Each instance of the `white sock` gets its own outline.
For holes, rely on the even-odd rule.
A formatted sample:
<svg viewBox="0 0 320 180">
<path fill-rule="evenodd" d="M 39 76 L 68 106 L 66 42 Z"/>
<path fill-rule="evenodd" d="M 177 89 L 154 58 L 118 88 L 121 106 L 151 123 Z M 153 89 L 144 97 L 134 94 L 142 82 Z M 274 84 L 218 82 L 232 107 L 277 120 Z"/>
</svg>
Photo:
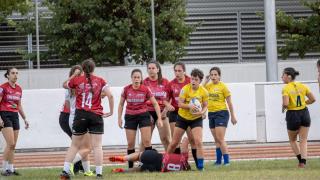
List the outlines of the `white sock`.
<svg viewBox="0 0 320 180">
<path fill-rule="evenodd" d="M 83 161 L 82 159 L 81 163 L 82 161 L 82 165 L 84 169 L 84 172 L 89 172 L 90 170 L 90 161 Z"/>
<path fill-rule="evenodd" d="M 80 154 L 78 152 L 75 156 L 74 161 L 73 159 L 73 163 L 75 163 L 81 160 L 82 158 Z"/>
<path fill-rule="evenodd" d="M 7 170 L 8 162 L 9 161 L 3 161 L 2 166 L 3 172 L 5 172 Z"/>
<path fill-rule="evenodd" d="M 14 172 L 13 164 L 9 164 L 6 166 L 8 167 L 6 168 L 12 172 Z"/>
<path fill-rule="evenodd" d="M 64 162 L 64 166 L 63 170 L 68 173 L 70 173 L 70 169 L 71 163 L 67 162 Z"/>
<path fill-rule="evenodd" d="M 101 174 L 102 176 L 102 166 L 96 166 L 96 174 Z"/>
</svg>

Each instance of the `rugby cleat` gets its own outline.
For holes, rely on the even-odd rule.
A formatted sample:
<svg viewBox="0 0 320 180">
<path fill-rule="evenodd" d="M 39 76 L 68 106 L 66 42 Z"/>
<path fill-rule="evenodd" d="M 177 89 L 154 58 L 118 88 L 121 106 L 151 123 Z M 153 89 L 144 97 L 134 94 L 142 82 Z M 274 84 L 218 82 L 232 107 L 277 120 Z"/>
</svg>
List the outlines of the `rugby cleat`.
<svg viewBox="0 0 320 180">
<path fill-rule="evenodd" d="M 116 173 L 121 173 L 125 172 L 125 169 L 123 168 L 116 168 L 111 170 L 113 171 L 111 172 Z"/>
<path fill-rule="evenodd" d="M 110 158 L 109 156 L 109 161 L 114 162 L 125 162 L 125 160 L 123 156 L 111 156 Z"/>
</svg>

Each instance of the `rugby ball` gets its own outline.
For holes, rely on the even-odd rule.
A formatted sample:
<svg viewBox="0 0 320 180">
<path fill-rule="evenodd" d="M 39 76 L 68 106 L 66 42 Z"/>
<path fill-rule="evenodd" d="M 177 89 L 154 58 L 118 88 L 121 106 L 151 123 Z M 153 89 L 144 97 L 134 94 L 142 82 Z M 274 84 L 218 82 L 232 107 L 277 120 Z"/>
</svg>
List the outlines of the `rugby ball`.
<svg viewBox="0 0 320 180">
<path fill-rule="evenodd" d="M 190 104 L 192 104 L 197 107 L 197 110 L 195 111 L 191 109 L 190 108 L 190 113 L 194 113 L 198 112 L 202 110 L 202 104 L 200 102 L 197 98 L 192 98 L 189 103 Z"/>
</svg>

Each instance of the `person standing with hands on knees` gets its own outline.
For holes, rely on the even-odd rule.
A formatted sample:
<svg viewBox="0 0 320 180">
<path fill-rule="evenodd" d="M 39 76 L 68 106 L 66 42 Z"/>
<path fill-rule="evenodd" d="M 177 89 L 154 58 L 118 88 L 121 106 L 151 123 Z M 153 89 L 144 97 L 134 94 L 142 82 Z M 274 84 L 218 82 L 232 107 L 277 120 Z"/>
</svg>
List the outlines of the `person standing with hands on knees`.
<svg viewBox="0 0 320 180">
<path fill-rule="evenodd" d="M 141 138 L 142 144 L 145 150 L 152 150 L 151 141 L 151 119 L 147 107 L 147 101 L 150 101 L 152 103 L 158 118 L 157 121 L 159 127 L 162 127 L 162 123 L 161 114 L 160 108 L 155 98 L 152 94 L 148 87 L 142 84 L 142 72 L 138 69 L 134 69 L 131 73 L 131 77 L 132 83 L 124 88 L 121 97 L 118 109 L 118 124 L 121 129 L 122 127 L 122 117 L 123 109 L 125 101 L 127 102 L 126 110 L 124 120 L 125 118 L 125 123 L 124 127 L 126 130 L 127 144 L 128 142 L 128 155 L 132 153 L 129 152 L 135 151 L 135 147 L 136 133 L 138 126 L 141 133 Z M 128 161 L 129 168 L 133 168 L 133 161 Z"/>
<path fill-rule="evenodd" d="M 210 69 L 210 75 L 206 76 L 206 80 L 204 82 L 204 86 L 207 90 L 209 94 L 208 107 L 208 113 L 209 123 L 210 129 L 215 141 L 216 145 L 216 160 L 215 165 L 221 165 L 222 161 L 222 156 L 224 160 L 224 165 L 229 165 L 229 155 L 227 145 L 224 139 L 225 137 L 226 129 L 228 125 L 229 117 L 229 113 L 231 116 L 231 121 L 234 126 L 237 122 L 236 117 L 235 117 L 233 105 L 231 99 L 231 94 L 228 88 L 224 83 L 220 81 L 221 75 L 221 71 L 219 67 L 214 67 Z"/>
<path fill-rule="evenodd" d="M 84 73 L 79 76 L 81 70 L 76 70 L 74 74 L 67 80 L 63 83 L 63 87 L 67 89 L 75 89 L 76 99 L 76 107 L 75 116 L 72 129 L 72 134 L 73 132 L 71 147 L 69 148 L 65 159 L 63 171 L 59 178 L 64 179 L 70 179 L 70 165 L 84 140 L 85 134 L 89 132 L 93 150 L 94 154 L 94 158 L 96 167 L 96 178 L 103 178 L 102 173 L 103 154 L 102 147 L 102 136 L 104 132 L 104 126 L 103 117 L 110 117 L 113 113 L 113 108 L 114 103 L 113 96 L 110 90 L 109 86 L 104 79 L 93 74 L 94 73 L 95 65 L 94 61 L 92 59 L 88 59 L 82 62 L 82 68 Z M 103 113 L 103 108 L 101 104 L 101 96 L 102 92 L 108 98 L 109 102 L 110 113 Z"/>
<path fill-rule="evenodd" d="M 1 174 L 2 176 L 21 175 L 17 172 L 16 172 L 13 165 L 14 161 L 14 154 L 16 145 L 18 138 L 20 126 L 19 123 L 19 117 L 18 112 L 24 121 L 25 125 L 25 129 L 29 129 L 29 123 L 26 119 L 26 116 L 23 109 L 21 102 L 22 95 L 22 91 L 21 87 L 17 83 L 18 75 L 18 71 L 15 67 L 7 69 L 4 75 L 9 81 L 0 86 L 0 129 L 6 142 L 6 146 L 3 155 L 3 169 Z"/>
<path fill-rule="evenodd" d="M 282 77 L 283 82 L 286 84 L 282 90 L 282 111 L 285 112 L 286 110 L 286 116 L 287 130 L 291 147 L 297 158 L 299 162 L 298 167 L 300 168 L 304 168 L 306 164 L 307 152 L 307 142 L 309 129 L 311 124 L 311 120 L 309 112 L 307 106 L 315 102 L 314 96 L 310 90 L 307 86 L 299 82 L 295 82 L 295 78 L 300 74 L 294 68 L 288 67 L 284 69 Z M 299 145 L 297 142 L 297 136 L 299 136 Z M 308 99 L 304 98 L 307 97 Z"/>
</svg>

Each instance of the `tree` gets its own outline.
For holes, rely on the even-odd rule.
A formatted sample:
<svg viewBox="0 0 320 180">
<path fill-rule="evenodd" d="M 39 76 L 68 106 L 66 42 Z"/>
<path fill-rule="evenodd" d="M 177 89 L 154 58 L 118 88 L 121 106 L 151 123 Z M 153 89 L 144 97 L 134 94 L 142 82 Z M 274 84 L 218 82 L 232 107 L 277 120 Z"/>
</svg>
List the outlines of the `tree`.
<svg viewBox="0 0 320 180">
<path fill-rule="evenodd" d="M 276 15 L 276 19 L 277 19 L 276 23 L 278 32 L 278 38 L 284 39 L 284 46 L 278 48 L 279 53 L 281 54 L 284 59 L 288 57 L 290 53 L 297 52 L 302 59 L 307 52 L 320 52 L 320 0 L 318 0 L 309 2 L 307 1 L 302 1 L 303 4 L 312 10 L 312 15 L 305 18 L 301 18 L 297 19 L 289 15 L 282 11 L 278 11 Z"/>
<path fill-rule="evenodd" d="M 0 0 L 0 22 L 4 22 L 6 19 L 6 17 L 10 15 L 14 12 L 18 12 L 22 14 L 24 14 L 28 12 L 30 8 L 30 2 L 27 0 Z"/>
<path fill-rule="evenodd" d="M 53 13 L 53 18 L 45 23 L 43 30 L 46 34 L 48 39 L 50 50 L 55 53 L 69 64 L 75 64 L 87 58 L 92 57 L 99 63 L 106 62 L 112 64 L 124 64 L 125 57 L 137 63 L 149 62 L 152 58 L 151 19 L 151 0 L 141 0 L 137 1 L 131 0 L 121 0 L 117 1 L 107 0 L 51 0 L 49 3 L 49 8 Z M 174 62 L 184 55 L 185 51 L 184 48 L 188 43 L 188 38 L 194 27 L 186 25 L 184 20 L 186 16 L 186 0 L 155 0 L 155 7 L 157 46 L 157 60 L 162 63 L 167 61 Z"/>
</svg>

